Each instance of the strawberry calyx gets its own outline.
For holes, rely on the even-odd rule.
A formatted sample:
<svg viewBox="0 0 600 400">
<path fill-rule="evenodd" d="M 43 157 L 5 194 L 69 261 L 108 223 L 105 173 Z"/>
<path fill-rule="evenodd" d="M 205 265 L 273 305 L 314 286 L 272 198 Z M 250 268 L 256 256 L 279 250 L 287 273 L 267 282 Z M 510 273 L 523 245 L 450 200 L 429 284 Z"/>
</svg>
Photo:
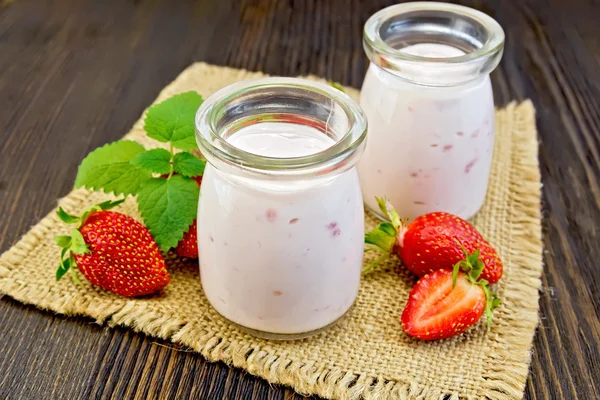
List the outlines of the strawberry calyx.
<svg viewBox="0 0 600 400">
<path fill-rule="evenodd" d="M 452 287 L 455 288 L 459 274 L 459 273 L 463 272 L 465 277 L 470 283 L 481 287 L 484 293 L 486 300 L 485 313 L 488 327 L 491 326 L 492 320 L 492 315 L 495 308 L 498 307 L 501 301 L 489 288 L 489 284 L 487 280 L 479 278 L 485 266 L 483 262 L 479 259 L 480 251 L 479 249 L 470 254 L 461 246 L 465 258 L 454 265 L 452 273 Z"/>
<path fill-rule="evenodd" d="M 69 224 L 76 224 L 75 228 L 72 229 L 70 235 L 58 235 L 54 237 L 56 244 L 62 248 L 59 267 L 56 272 L 56 279 L 59 280 L 70 269 L 72 278 L 76 283 L 81 284 L 75 273 L 76 262 L 73 254 L 86 254 L 91 252 L 85 241 L 83 236 L 79 230 L 93 212 L 109 210 L 123 203 L 126 199 L 122 199 L 114 201 L 106 201 L 88 208 L 83 212 L 81 216 L 74 216 L 69 214 L 60 207 L 57 211 L 57 215 L 62 222 Z"/>
<path fill-rule="evenodd" d="M 389 222 L 383 222 L 369 232 L 365 233 L 365 243 L 373 246 L 384 253 L 369 265 L 362 270 L 363 274 L 369 271 L 375 266 L 390 256 L 401 239 L 405 224 L 401 220 L 399 215 L 387 199 L 376 197 L 379 208 L 385 217 L 389 219 Z"/>
</svg>

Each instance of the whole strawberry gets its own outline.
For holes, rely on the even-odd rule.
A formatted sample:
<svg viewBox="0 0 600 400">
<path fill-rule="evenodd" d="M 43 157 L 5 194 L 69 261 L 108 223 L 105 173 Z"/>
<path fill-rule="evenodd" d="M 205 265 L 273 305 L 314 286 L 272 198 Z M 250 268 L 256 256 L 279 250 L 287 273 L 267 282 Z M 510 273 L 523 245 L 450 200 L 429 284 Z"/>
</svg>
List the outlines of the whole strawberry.
<svg viewBox="0 0 600 400">
<path fill-rule="evenodd" d="M 434 212 L 420 216 L 406 226 L 403 225 L 397 213 L 385 200 L 377 198 L 381 211 L 392 221 L 383 223 L 365 236 L 365 242 L 377 246 L 387 253 L 396 253 L 410 271 L 420 276 L 441 269 L 451 269 L 458 263 L 468 264 L 474 267 L 473 263 L 483 263 L 484 267 L 480 277 L 493 285 L 502 277 L 503 269 L 502 261 L 495 250 L 471 224 L 457 216 L 443 212 Z"/>
<path fill-rule="evenodd" d="M 422 340 L 432 340 L 443 339 L 460 334 L 479 321 L 482 315 L 486 312 L 488 327 L 491 323 L 492 311 L 499 305 L 500 300 L 489 290 L 485 281 L 479 279 L 483 267 L 481 263 L 475 269 L 465 265 L 457 264 L 453 271 L 442 269 L 435 271 L 420 278 L 411 291 L 405 308 L 401 316 L 402 327 L 409 335 Z"/>
<path fill-rule="evenodd" d="M 92 284 L 126 297 L 133 297 L 151 294 L 162 290 L 170 281 L 165 262 L 157 245 L 147 228 L 129 216 L 108 210 L 123 202 L 123 200 L 113 202 L 108 201 L 92 207 L 84 212 L 81 217 L 69 215 L 60 207 L 57 215 L 64 222 L 76 225 L 69 236 L 55 236 L 58 245 L 62 247 L 61 262 L 56 274 L 58 280 L 70 269 L 75 280 L 77 280 L 74 270 L 75 266 Z"/>
</svg>

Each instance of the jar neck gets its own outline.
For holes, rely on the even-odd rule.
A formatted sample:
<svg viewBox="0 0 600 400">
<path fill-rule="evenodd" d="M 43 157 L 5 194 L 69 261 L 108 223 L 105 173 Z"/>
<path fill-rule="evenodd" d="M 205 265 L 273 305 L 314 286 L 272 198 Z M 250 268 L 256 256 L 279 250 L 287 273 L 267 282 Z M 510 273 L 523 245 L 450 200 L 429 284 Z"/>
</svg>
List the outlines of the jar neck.
<svg viewBox="0 0 600 400">
<path fill-rule="evenodd" d="M 295 78 L 266 78 L 257 80 L 239 82 L 218 91 L 205 100 L 196 115 L 196 137 L 199 148 L 210 164 L 221 172 L 249 179 L 276 180 L 294 180 L 317 179 L 340 173 L 354 166 L 363 150 L 366 133 L 366 118 L 357 104 L 346 94 L 328 85 Z M 307 131 L 328 136 L 328 146 L 313 153 L 297 156 L 278 152 L 276 145 L 268 142 L 266 146 L 275 146 L 269 150 L 268 155 L 236 145 L 230 140 L 243 129 L 251 128 L 260 123 L 260 128 L 276 136 L 285 133 L 285 126 L 293 127 L 295 131 Z"/>
<path fill-rule="evenodd" d="M 380 82 L 388 88 L 400 90 L 404 91 L 409 90 L 414 90 L 421 94 L 432 93 L 439 95 L 443 93 L 452 93 L 461 92 L 475 88 L 485 84 L 489 79 L 489 75 L 482 74 L 469 81 L 462 82 L 451 85 L 429 85 L 414 81 L 407 80 L 392 71 L 394 70 L 385 69 L 374 63 L 371 63 L 368 73 L 373 74 L 377 79 Z"/>
<path fill-rule="evenodd" d="M 413 2 L 388 7 L 374 14 L 367 22 L 364 28 L 363 43 L 366 53 L 372 62 L 392 74 L 406 81 L 420 85 L 441 87 L 461 85 L 481 79 L 489 74 L 498 64 L 502 55 L 504 42 L 504 32 L 495 20 L 483 13 L 467 7 L 451 4 L 432 2 Z"/>
</svg>

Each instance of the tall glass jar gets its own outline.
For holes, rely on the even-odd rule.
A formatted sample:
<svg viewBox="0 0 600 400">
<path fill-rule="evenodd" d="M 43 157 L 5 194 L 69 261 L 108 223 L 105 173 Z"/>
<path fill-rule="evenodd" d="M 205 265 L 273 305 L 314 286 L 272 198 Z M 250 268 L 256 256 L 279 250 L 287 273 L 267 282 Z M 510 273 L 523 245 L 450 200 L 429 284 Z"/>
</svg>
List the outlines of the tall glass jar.
<svg viewBox="0 0 600 400">
<path fill-rule="evenodd" d="M 415 2 L 391 6 L 376 13 L 366 23 L 364 29 L 364 48 L 371 62 L 362 87 L 360 103 L 369 120 L 369 143 L 358 167 L 363 194 L 367 207 L 381 217 L 374 196 L 387 197 L 402 217 L 411 219 L 430 211 L 447 211 L 468 219 L 483 205 L 488 183 L 494 142 L 494 103 L 489 74 L 498 64 L 503 51 L 504 32 L 495 20 L 483 13 L 463 6 L 433 2 Z"/>
<path fill-rule="evenodd" d="M 344 93 L 327 85 L 294 78 L 268 78 L 238 83 L 222 89 L 205 100 L 196 115 L 197 144 L 208 162 L 203 178 L 198 214 L 198 232 L 200 271 L 203 288 L 208 300 L 219 314 L 252 334 L 266 338 L 283 339 L 305 337 L 334 323 L 349 310 L 357 295 L 363 259 L 364 214 L 362 198 L 355 164 L 363 151 L 366 132 L 366 120 L 359 106 Z"/>
</svg>

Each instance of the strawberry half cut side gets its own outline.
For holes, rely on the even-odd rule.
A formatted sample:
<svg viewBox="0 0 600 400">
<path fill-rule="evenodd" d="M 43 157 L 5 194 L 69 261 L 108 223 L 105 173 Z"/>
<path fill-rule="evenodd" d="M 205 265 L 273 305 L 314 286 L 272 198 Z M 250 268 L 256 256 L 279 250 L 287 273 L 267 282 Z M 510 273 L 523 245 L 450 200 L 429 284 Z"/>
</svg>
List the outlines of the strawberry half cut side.
<svg viewBox="0 0 600 400">
<path fill-rule="evenodd" d="M 406 306 L 401 317 L 402 326 L 408 335 L 423 340 L 435 340 L 448 338 L 462 333 L 478 322 L 482 315 L 486 313 L 488 328 L 491 324 L 493 310 L 501 303 L 495 294 L 489 290 L 487 281 L 479 279 L 482 263 L 470 269 L 462 263 L 457 263 L 453 271 L 442 269 L 433 272 L 422 277 L 412 289 Z"/>
</svg>

